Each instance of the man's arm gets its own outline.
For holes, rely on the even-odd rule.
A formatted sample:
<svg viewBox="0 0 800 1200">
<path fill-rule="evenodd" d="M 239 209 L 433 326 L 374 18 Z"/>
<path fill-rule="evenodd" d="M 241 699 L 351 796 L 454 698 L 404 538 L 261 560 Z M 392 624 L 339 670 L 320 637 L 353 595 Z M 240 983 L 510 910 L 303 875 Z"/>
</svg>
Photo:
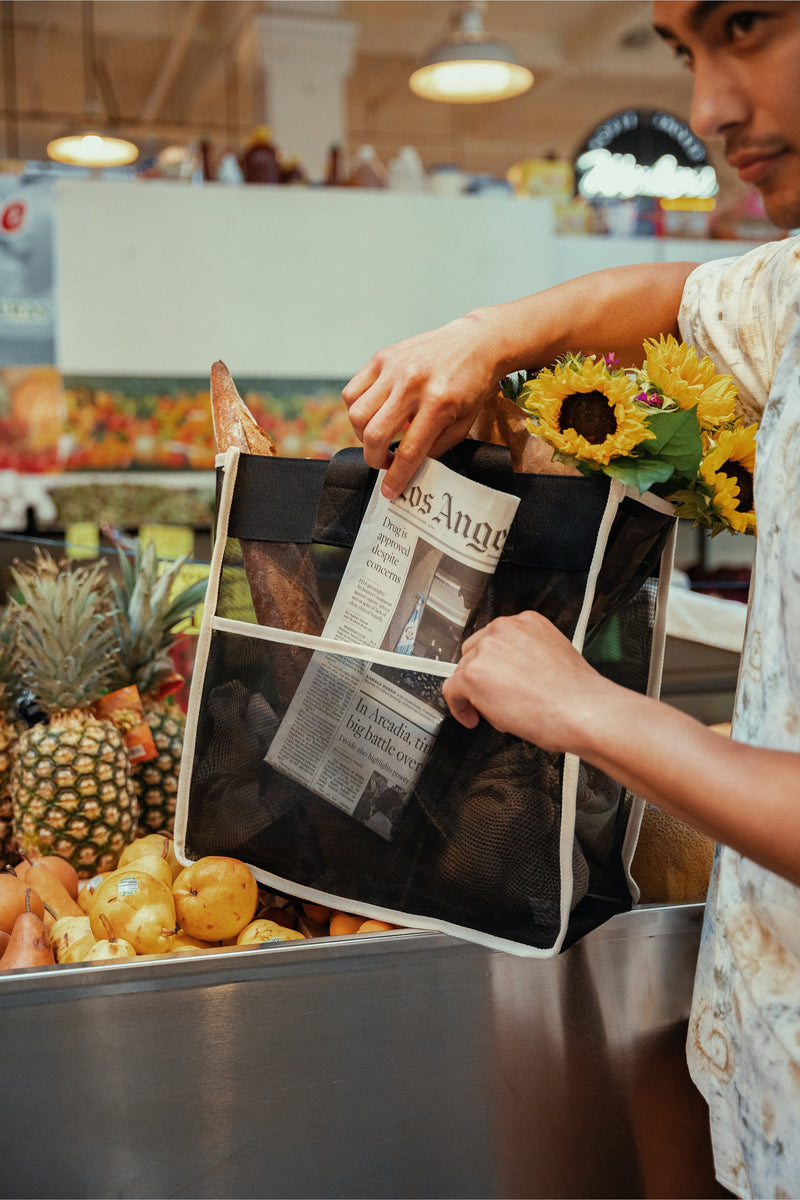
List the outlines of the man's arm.
<svg viewBox="0 0 800 1200">
<path fill-rule="evenodd" d="M 548 750 L 577 754 L 635 792 L 795 884 L 800 884 L 800 754 L 754 747 L 728 740 L 675 708 L 621 687 L 598 674 L 547 619 L 530 612 L 494 621 L 465 642 L 456 672 L 442 687 L 453 715 L 470 728 L 483 716 L 499 729 L 516 734 Z"/>
<path fill-rule="evenodd" d="M 644 338 L 678 332 L 677 318 L 685 280 L 696 263 L 642 264 L 613 268 L 583 276 L 525 298 L 474 311 L 434 331 L 420 334 L 376 353 L 345 387 L 343 395 L 354 430 L 363 442 L 366 461 L 375 468 L 388 468 L 382 490 L 392 498 L 400 494 L 426 455 L 436 457 L 465 437 L 484 401 L 496 393 L 499 380 L 512 371 L 547 365 L 569 350 L 601 355 L 613 351 L 623 364 L 640 364 Z M 392 457 L 389 444 L 402 432 L 402 442 Z"/>
</svg>

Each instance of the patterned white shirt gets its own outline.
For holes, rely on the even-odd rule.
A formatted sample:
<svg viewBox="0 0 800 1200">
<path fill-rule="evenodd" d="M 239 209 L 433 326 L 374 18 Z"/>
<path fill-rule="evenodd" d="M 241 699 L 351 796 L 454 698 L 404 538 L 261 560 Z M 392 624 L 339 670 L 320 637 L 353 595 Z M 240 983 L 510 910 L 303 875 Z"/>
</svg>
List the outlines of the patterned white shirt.
<svg viewBox="0 0 800 1200">
<path fill-rule="evenodd" d="M 750 420 L 759 420 L 754 491 L 758 531 L 751 601 L 731 735 L 740 742 L 800 752 L 800 237 L 764 246 L 741 257 L 704 264 L 690 275 L 684 292 L 679 321 L 682 338 L 739 382 L 741 407 Z M 800 889 L 728 848 L 717 847 L 708 898 L 687 1040 L 688 1063 L 692 1078 L 708 1102 L 717 1178 L 738 1197 L 800 1197 Z"/>
</svg>

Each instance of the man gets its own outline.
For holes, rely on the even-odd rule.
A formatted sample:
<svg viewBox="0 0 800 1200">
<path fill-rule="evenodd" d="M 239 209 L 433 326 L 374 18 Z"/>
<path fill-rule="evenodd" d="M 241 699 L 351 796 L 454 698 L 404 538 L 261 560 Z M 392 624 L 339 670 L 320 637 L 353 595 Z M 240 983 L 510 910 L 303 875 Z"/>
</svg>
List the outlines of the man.
<svg viewBox="0 0 800 1200">
<path fill-rule="evenodd" d="M 347 386 L 343 395 L 369 464 L 387 469 L 383 485 L 386 495 L 399 496 L 424 455 L 437 455 L 463 437 L 502 374 L 544 364 L 570 349 L 600 354 L 613 348 L 622 362 L 638 359 L 644 337 L 674 332 L 737 379 L 743 410 L 760 423 L 755 474 L 755 504 L 759 530 L 752 598 L 730 742 L 675 710 L 600 678 L 549 622 L 533 612 L 495 621 L 466 641 L 457 671 L 443 687 L 452 714 L 469 728 L 482 717 L 549 750 L 576 752 L 646 798 L 711 835 L 720 843 L 712 876 L 687 1046 L 691 1074 L 709 1103 L 717 1178 L 739 1196 L 800 1196 L 800 239 L 788 237 L 741 257 L 711 264 L 627 267 L 585 277 L 534 296 L 470 314 L 434 332 L 409 339 L 374 356 Z M 800 224 L 800 3 L 655 0 L 655 28 L 695 76 L 690 124 L 700 138 L 723 137 L 727 159 L 743 179 L 758 187 L 772 222 L 788 230 Z M 408 425 L 393 458 L 388 443 Z"/>
</svg>

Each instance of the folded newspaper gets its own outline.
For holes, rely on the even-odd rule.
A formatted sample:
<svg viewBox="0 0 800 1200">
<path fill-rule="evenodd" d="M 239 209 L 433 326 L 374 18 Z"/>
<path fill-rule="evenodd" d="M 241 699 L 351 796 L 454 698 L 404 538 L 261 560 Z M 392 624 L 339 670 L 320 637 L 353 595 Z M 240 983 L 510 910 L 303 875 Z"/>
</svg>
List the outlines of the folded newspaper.
<svg viewBox="0 0 800 1200">
<path fill-rule="evenodd" d="M 467 479 L 434 460 L 426 460 L 402 496 L 390 502 L 380 492 L 382 473 L 376 483 L 321 638 L 333 642 L 332 649 L 315 651 L 265 758 L 269 764 L 388 839 L 431 751 L 446 711 L 439 680 L 451 674 L 470 620 L 497 565 L 519 502 L 518 498 Z M 336 644 L 347 643 L 346 653 L 336 653 Z M 412 670 L 408 656 L 422 660 Z"/>
</svg>

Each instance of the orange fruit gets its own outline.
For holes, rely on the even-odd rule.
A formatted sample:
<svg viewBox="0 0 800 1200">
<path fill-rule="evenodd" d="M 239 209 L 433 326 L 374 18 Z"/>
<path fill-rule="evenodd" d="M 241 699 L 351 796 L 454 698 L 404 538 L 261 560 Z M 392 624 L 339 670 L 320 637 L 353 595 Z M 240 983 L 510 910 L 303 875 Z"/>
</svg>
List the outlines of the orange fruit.
<svg viewBox="0 0 800 1200">
<path fill-rule="evenodd" d="M 363 922 L 359 927 L 358 933 L 386 931 L 394 929 L 397 927 L 383 921 L 375 919 L 370 919 Z"/>
<path fill-rule="evenodd" d="M 329 907 L 313 903 L 303 902 L 302 907 L 304 912 L 309 919 L 319 924 L 323 924 L 329 921 L 332 915 L 333 910 Z"/>
<path fill-rule="evenodd" d="M 331 918 L 329 930 L 332 936 L 351 934 L 356 933 L 364 922 L 364 918 L 341 912 L 335 912 Z"/>
</svg>

